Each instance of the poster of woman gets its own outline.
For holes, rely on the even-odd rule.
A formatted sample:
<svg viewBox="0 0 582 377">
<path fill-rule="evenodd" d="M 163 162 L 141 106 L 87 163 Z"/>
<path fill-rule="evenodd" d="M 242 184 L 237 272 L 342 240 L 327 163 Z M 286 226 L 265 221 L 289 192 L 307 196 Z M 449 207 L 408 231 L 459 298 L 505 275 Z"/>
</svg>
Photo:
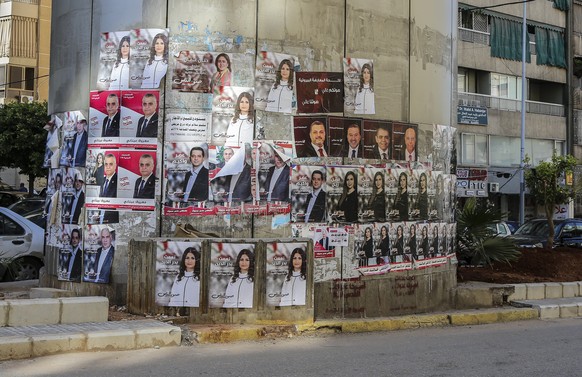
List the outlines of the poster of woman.
<svg viewBox="0 0 582 377">
<path fill-rule="evenodd" d="M 360 207 L 362 214 L 362 221 L 367 222 L 382 222 L 386 221 L 388 205 L 387 207 L 386 183 L 385 174 L 386 170 L 381 168 L 365 167 L 367 168 L 360 168 L 359 177 L 359 186 L 358 190 L 360 198 Z"/>
<path fill-rule="evenodd" d="M 267 280 L 266 285 L 268 306 L 281 306 L 306 305 L 307 289 L 308 263 L 306 254 L 307 246 L 306 242 L 300 243 L 296 242 L 286 243 L 271 242 L 266 244 L 266 272 Z"/>
<path fill-rule="evenodd" d="M 156 276 L 155 301 L 157 305 L 162 306 L 195 307 L 199 307 L 200 299 L 200 289 L 202 254 L 201 252 L 202 242 L 157 241 L 156 251 Z"/>
<path fill-rule="evenodd" d="M 129 89 L 130 64 L 130 31 L 116 31 L 114 32 L 107 32 L 101 33 L 99 63 L 99 69 L 96 90 L 125 90 Z"/>
<path fill-rule="evenodd" d="M 373 60 L 365 59 L 343 58 L 344 89 L 345 97 L 344 108 L 344 112 L 348 114 L 354 114 L 371 115 L 375 114 L 374 70 Z"/>
<path fill-rule="evenodd" d="M 241 243 L 211 242 L 211 256 L 210 271 L 208 304 L 210 308 L 252 308 L 254 301 L 254 287 L 256 267 L 255 264 L 255 252 L 256 246 L 252 243 Z"/>
<path fill-rule="evenodd" d="M 299 68 L 297 63 L 298 59 L 294 56 L 283 54 L 263 51 L 258 54 L 256 61 L 255 80 L 256 95 L 255 96 L 255 109 L 283 113 L 292 113 L 296 108 L 295 70 Z"/>
<path fill-rule="evenodd" d="M 254 89 L 249 87 L 234 87 L 224 87 L 221 93 L 213 97 L 212 108 L 212 129 L 211 138 L 212 144 L 220 145 L 224 144 L 228 146 L 240 146 L 246 143 L 253 143 L 255 125 L 254 118 Z"/>
<path fill-rule="evenodd" d="M 131 46 L 130 47 L 130 89 L 154 89 L 159 88 L 162 80 L 165 76 L 167 71 L 169 59 L 169 33 L 168 29 L 132 29 L 130 33 Z"/>
<path fill-rule="evenodd" d="M 359 168 L 353 167 L 328 166 L 326 176 L 328 219 L 334 222 L 347 223 L 358 223 L 359 207 L 358 182 Z"/>
</svg>

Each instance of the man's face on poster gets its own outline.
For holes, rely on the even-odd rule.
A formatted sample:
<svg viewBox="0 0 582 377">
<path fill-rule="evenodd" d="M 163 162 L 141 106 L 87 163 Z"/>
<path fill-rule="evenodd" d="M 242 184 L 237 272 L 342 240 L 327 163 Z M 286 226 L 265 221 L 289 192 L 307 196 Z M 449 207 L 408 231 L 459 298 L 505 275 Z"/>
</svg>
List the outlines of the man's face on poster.
<svg viewBox="0 0 582 377">
<path fill-rule="evenodd" d="M 375 140 L 379 148 L 384 151 L 388 149 L 390 141 L 390 138 L 388 130 L 382 129 L 378 129 L 378 130 L 375 136 Z"/>
<path fill-rule="evenodd" d="M 116 160 L 114 156 L 105 157 L 104 170 L 107 177 L 111 177 L 115 172 L 116 168 Z"/>
<path fill-rule="evenodd" d="M 87 124 L 83 121 L 80 121 L 76 123 L 76 127 L 77 131 L 78 134 L 82 134 L 84 130 L 84 125 Z"/>
<path fill-rule="evenodd" d="M 314 124 L 311 126 L 310 137 L 311 143 L 319 147 L 323 148 L 323 147 L 325 140 L 326 133 L 325 132 L 325 128 L 323 124 Z"/>
<path fill-rule="evenodd" d="M 323 178 L 321 174 L 317 173 L 312 175 L 311 183 L 312 183 L 313 190 L 317 190 L 317 189 L 321 188 L 323 182 Z"/>
<path fill-rule="evenodd" d="M 405 132 L 405 138 L 406 148 L 408 153 L 413 153 L 415 149 L 416 139 L 416 133 L 414 129 L 412 128 L 408 128 Z"/>
<path fill-rule="evenodd" d="M 361 140 L 360 130 L 358 126 L 355 126 L 348 128 L 347 135 L 348 143 L 352 149 L 356 149 L 359 145 Z"/>
<path fill-rule="evenodd" d="M 140 159 L 139 164 L 139 168 L 142 178 L 146 178 L 152 174 L 154 167 L 154 162 L 152 157 L 146 156 L 142 156 Z"/>
<path fill-rule="evenodd" d="M 278 151 L 275 151 L 274 156 L 275 162 L 275 166 L 278 168 L 280 168 L 284 166 L 284 162 L 282 158 L 281 158 L 277 152 Z M 284 153 L 282 150 L 278 149 L 280 151 L 278 152 Z"/>
<path fill-rule="evenodd" d="M 119 104 L 118 97 L 116 96 L 112 96 L 107 98 L 106 103 L 106 109 L 109 116 L 109 117 L 113 117 L 117 113 L 119 108 Z"/>
<path fill-rule="evenodd" d="M 80 191 L 82 189 L 83 185 L 83 181 L 79 179 L 76 179 L 75 182 L 75 187 L 77 191 Z"/>
<path fill-rule="evenodd" d="M 101 232 L 101 244 L 103 249 L 106 249 L 110 247 L 111 245 L 111 236 L 110 232 L 106 229 L 103 229 Z"/>
<path fill-rule="evenodd" d="M 192 150 L 190 157 L 191 162 L 194 167 L 196 168 L 198 167 L 202 164 L 204 160 L 204 156 L 202 151 L 198 150 Z"/>
<path fill-rule="evenodd" d="M 144 96 L 142 100 L 142 109 L 145 117 L 149 117 L 155 113 L 157 105 L 157 101 L 155 97 L 153 96 Z"/>
<path fill-rule="evenodd" d="M 79 245 L 80 240 L 80 236 L 78 231 L 73 231 L 71 234 L 71 245 L 74 249 L 75 248 Z"/>
</svg>

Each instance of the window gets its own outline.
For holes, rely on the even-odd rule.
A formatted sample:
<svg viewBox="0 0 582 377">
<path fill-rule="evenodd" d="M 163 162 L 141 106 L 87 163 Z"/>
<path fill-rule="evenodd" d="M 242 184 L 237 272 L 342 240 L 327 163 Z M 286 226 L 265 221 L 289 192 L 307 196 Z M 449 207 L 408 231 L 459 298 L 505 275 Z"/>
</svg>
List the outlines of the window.
<svg viewBox="0 0 582 377">
<path fill-rule="evenodd" d="M 468 85 L 467 82 L 468 79 L 467 70 L 462 68 L 458 68 L 457 86 L 457 90 L 459 93 L 463 93 L 467 92 Z"/>
<path fill-rule="evenodd" d="M 521 139 L 516 137 L 510 137 L 496 136 L 490 135 L 490 165 L 495 166 L 516 166 L 520 165 L 520 161 Z M 525 139 L 525 153 L 530 159 L 531 164 L 536 165 L 545 160 L 551 159 L 554 149 L 559 156 L 563 153 L 563 141 L 559 141 L 538 139 Z"/>
<path fill-rule="evenodd" d="M 12 64 L 9 68 L 8 86 L 11 89 L 25 90 L 34 91 L 35 73 L 35 68 L 30 67 L 12 66 Z"/>
<path fill-rule="evenodd" d="M 468 134 L 464 133 L 462 136 L 462 153 L 461 157 L 463 165 L 487 165 L 487 135 L 473 134 Z"/>
<path fill-rule="evenodd" d="M 458 20 L 458 26 L 462 28 L 469 29 L 482 32 L 489 32 L 489 27 L 488 16 L 484 14 L 474 12 L 470 10 L 460 10 Z"/>
<path fill-rule="evenodd" d="M 521 77 L 510 76 L 496 73 L 491 73 L 491 96 L 496 97 L 512 99 L 521 100 L 521 94 L 522 90 L 521 85 L 522 82 Z"/>
<path fill-rule="evenodd" d="M 5 236 L 13 236 L 24 235 L 25 233 L 24 229 L 19 225 L 12 220 L 1 214 L 0 215 L 0 235 Z"/>
</svg>

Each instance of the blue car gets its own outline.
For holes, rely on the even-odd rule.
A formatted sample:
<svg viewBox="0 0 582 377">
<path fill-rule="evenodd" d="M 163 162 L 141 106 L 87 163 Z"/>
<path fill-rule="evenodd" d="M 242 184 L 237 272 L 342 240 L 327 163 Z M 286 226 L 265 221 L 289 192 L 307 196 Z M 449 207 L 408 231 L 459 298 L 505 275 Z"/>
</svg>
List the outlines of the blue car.
<svg viewBox="0 0 582 377">
<path fill-rule="evenodd" d="M 515 233 L 507 238 L 511 240 L 519 247 L 546 247 L 549 234 L 549 225 L 547 219 L 535 219 L 527 222 L 517 229 Z M 562 220 L 554 220 L 555 231 L 554 240 L 554 247 L 561 246 L 582 248 L 582 219 L 574 218 Z"/>
</svg>

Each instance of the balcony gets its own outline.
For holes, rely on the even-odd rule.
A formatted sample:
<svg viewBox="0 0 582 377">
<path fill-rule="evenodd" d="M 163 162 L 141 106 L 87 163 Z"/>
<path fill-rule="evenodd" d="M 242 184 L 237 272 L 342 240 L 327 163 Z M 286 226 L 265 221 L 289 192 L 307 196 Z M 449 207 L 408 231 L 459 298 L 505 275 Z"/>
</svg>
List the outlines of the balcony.
<svg viewBox="0 0 582 377">
<path fill-rule="evenodd" d="M 517 112 L 521 111 L 521 100 L 517 100 L 504 98 L 494 97 L 488 95 L 458 92 L 458 104 L 468 106 L 477 106 L 506 111 L 513 111 Z M 565 117 L 565 107 L 562 105 L 530 101 L 526 101 L 526 113 L 538 114 L 561 117 Z"/>
</svg>

